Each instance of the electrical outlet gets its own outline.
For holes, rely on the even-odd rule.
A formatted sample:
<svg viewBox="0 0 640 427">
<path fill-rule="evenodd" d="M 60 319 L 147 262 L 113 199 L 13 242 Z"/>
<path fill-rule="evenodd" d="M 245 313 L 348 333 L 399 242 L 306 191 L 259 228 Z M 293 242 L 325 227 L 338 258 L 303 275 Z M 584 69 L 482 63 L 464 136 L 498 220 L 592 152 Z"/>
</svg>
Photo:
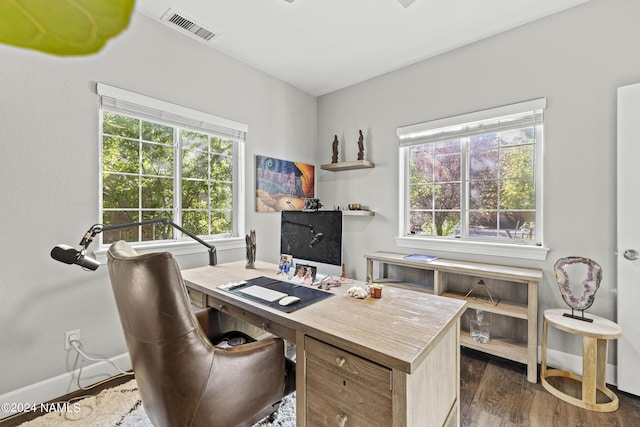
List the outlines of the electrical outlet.
<svg viewBox="0 0 640 427">
<path fill-rule="evenodd" d="M 65 334 L 65 338 L 64 345 L 65 350 L 70 350 L 74 348 L 72 344 L 71 345 L 71 341 L 77 340 L 79 341 L 81 337 L 80 336 L 80 332 L 79 328 L 74 330 L 66 331 Z"/>
</svg>

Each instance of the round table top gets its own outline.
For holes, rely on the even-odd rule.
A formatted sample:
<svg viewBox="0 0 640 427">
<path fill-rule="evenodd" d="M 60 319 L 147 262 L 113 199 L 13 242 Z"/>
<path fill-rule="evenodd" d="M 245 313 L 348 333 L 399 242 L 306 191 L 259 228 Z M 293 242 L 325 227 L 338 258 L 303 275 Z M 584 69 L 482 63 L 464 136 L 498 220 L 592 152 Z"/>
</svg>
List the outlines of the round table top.
<svg viewBox="0 0 640 427">
<path fill-rule="evenodd" d="M 544 319 L 557 328 L 567 332 L 584 336 L 600 339 L 618 339 L 622 334 L 622 328 L 616 323 L 607 319 L 592 314 L 586 313 L 583 317 L 593 319 L 593 322 L 589 322 L 564 316 L 564 313 L 571 314 L 571 310 L 565 309 L 548 309 L 544 311 Z M 581 311 L 575 311 L 574 315 L 581 315 Z"/>
</svg>

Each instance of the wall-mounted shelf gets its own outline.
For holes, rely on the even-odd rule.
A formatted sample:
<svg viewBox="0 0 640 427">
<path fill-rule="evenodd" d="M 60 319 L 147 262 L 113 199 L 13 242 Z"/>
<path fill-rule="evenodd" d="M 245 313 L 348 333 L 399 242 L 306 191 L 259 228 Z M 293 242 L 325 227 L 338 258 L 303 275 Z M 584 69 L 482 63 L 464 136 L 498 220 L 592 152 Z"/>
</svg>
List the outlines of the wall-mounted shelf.
<svg viewBox="0 0 640 427">
<path fill-rule="evenodd" d="M 342 210 L 343 216 L 375 216 L 375 212 L 374 211 L 366 210 Z"/>
<path fill-rule="evenodd" d="M 365 160 L 355 160 L 357 161 L 352 161 L 333 163 L 325 164 L 321 165 L 321 169 L 331 171 L 337 171 L 352 170 L 357 169 L 372 168 L 376 166 L 373 162 Z"/>
</svg>

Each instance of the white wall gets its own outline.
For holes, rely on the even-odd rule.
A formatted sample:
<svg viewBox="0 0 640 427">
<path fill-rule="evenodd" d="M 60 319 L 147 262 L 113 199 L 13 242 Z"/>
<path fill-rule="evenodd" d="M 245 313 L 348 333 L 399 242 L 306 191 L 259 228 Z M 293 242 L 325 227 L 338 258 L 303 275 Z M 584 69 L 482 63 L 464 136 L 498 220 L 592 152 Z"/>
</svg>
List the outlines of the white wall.
<svg viewBox="0 0 640 427">
<path fill-rule="evenodd" d="M 0 395 L 65 373 L 73 366 L 75 354 L 63 351 L 63 339 L 65 330 L 80 328 L 85 351 L 112 358 L 126 352 L 105 266 L 92 273 L 51 260 L 49 252 L 58 243 L 76 245 L 89 226 L 98 221 L 98 100 L 95 91 L 95 82 L 102 82 L 247 124 L 249 128 L 246 145 L 246 229 L 257 229 L 258 258 L 277 262 L 279 215 L 255 213 L 255 154 L 265 154 L 314 163 L 316 132 L 316 98 L 239 62 L 142 15 L 134 15 L 130 27 L 96 56 L 61 58 L 0 45 L 0 218 L 2 243 L 0 250 Z M 207 265 L 204 254 L 179 260 L 184 265 Z M 219 254 L 219 261 L 244 258 L 244 249 Z"/>
<path fill-rule="evenodd" d="M 564 306 L 552 274 L 553 263 L 561 256 L 580 255 L 596 259 L 603 266 L 604 278 L 591 311 L 611 319 L 616 319 L 615 278 L 615 213 L 616 87 L 640 81 L 640 58 L 638 54 L 640 2 L 633 0 L 594 0 L 580 6 L 354 86 L 320 97 L 318 103 L 318 157 L 321 164 L 330 162 L 332 136 L 338 133 L 342 160 L 356 160 L 358 128 L 365 133 L 365 157 L 376 163 L 376 168 L 343 172 L 320 171 L 317 179 L 320 196 L 327 206 L 361 203 L 376 211 L 376 217 L 345 217 L 345 259 L 347 270 L 363 280 L 365 268 L 363 254 L 375 250 L 411 252 L 395 246 L 398 227 L 398 140 L 395 133 L 397 127 L 546 96 L 544 159 L 544 244 L 551 249 L 545 262 L 538 262 L 430 252 L 440 256 L 544 268 L 545 278 L 539 290 L 540 310 Z M 581 355 L 578 341 L 550 336 L 550 349 Z"/>
<path fill-rule="evenodd" d="M 552 249 L 546 262 L 529 263 L 506 259 L 470 258 L 544 268 L 546 277 L 540 289 L 540 310 L 563 305 L 550 271 L 556 258 L 574 254 L 592 257 L 603 265 L 605 277 L 592 311 L 615 320 L 615 225 L 614 220 L 616 87 L 640 81 L 640 57 L 636 54 L 640 31 L 635 19 L 640 15 L 640 3 L 635 0 L 595 0 L 578 7 L 318 99 L 255 70 L 143 16 L 134 16 L 131 27 L 96 56 L 76 58 L 59 58 L 0 45 L 0 220 L 3 241 L 0 251 L 0 394 L 61 375 L 71 368 L 74 359 L 63 350 L 63 331 L 80 328 L 85 350 L 111 358 L 126 352 L 105 267 L 91 274 L 56 262 L 49 257 L 50 248 L 59 243 L 77 244 L 83 232 L 98 219 L 98 113 L 95 83 L 99 81 L 248 124 L 246 189 L 247 229 L 257 229 L 258 259 L 277 261 L 279 215 L 254 213 L 255 175 L 254 155 L 260 154 L 318 164 L 330 162 L 333 133 L 340 137 L 341 160 L 356 159 L 358 128 L 365 132 L 365 157 L 375 162 L 377 168 L 334 173 L 317 169 L 317 194 L 327 207 L 357 202 L 376 210 L 375 218 L 345 217 L 345 260 L 348 271 L 364 279 L 364 254 L 374 250 L 398 250 L 394 242 L 397 231 L 398 150 L 395 129 L 399 126 L 544 96 L 549 100 L 545 118 L 545 244 Z M 551 349 L 580 354 L 575 340 L 551 341 Z M 185 266 L 206 264 L 206 255 L 180 259 Z M 244 249 L 220 254 L 220 261 L 244 258 Z"/>
</svg>

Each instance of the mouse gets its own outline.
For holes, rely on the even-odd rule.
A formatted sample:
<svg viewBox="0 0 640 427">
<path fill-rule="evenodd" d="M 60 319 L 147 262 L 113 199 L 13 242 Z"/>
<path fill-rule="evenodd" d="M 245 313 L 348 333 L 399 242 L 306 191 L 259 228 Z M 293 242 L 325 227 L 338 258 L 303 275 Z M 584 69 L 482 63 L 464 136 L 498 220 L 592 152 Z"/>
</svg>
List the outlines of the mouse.
<svg viewBox="0 0 640 427">
<path fill-rule="evenodd" d="M 279 300 L 279 304 L 282 306 L 288 306 L 300 301 L 300 298 L 295 296 L 286 296 Z"/>
</svg>

